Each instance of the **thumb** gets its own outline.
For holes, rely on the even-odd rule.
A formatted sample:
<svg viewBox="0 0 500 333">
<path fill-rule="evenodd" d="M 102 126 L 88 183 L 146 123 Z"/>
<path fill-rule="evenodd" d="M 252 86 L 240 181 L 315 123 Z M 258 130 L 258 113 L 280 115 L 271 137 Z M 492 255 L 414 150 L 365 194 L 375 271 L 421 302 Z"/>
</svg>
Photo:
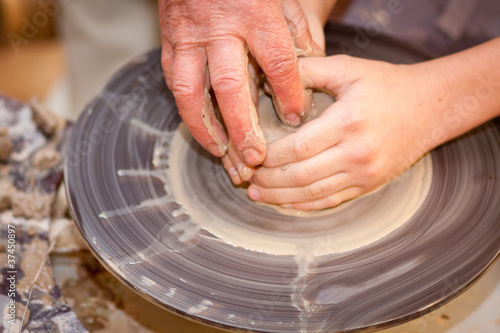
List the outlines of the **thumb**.
<svg viewBox="0 0 500 333">
<path fill-rule="evenodd" d="M 358 75 L 360 66 L 357 59 L 346 55 L 334 55 L 336 56 L 322 57 L 316 57 L 302 58 L 298 59 L 299 72 L 303 82 L 307 84 L 306 88 L 311 88 L 324 89 L 330 92 L 335 96 L 339 95 L 346 84 L 349 84 L 359 79 L 359 75 Z"/>
<path fill-rule="evenodd" d="M 282 2 L 282 11 L 295 47 L 295 51 L 298 57 L 311 56 L 324 56 L 324 37 L 323 28 L 318 18 L 313 22 L 316 34 L 315 35 L 317 41 L 315 42 L 311 33 L 308 17 L 297 0 L 288 0 Z M 323 44 L 323 48 L 319 46 Z M 311 19 L 313 16 L 311 13 Z"/>
</svg>

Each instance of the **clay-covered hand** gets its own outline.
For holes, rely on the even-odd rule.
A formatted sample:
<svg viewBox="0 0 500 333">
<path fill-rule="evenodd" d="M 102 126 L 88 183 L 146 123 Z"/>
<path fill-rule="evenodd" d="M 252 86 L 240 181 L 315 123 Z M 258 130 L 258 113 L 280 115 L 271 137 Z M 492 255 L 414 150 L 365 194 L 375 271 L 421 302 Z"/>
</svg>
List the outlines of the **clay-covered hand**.
<svg viewBox="0 0 500 333">
<path fill-rule="evenodd" d="M 314 86 L 331 92 L 336 100 L 320 117 L 305 124 L 296 132 L 276 140 L 268 146 L 268 153 L 262 167 L 256 171 L 248 192 L 250 198 L 257 201 L 282 205 L 287 208 L 313 210 L 332 207 L 372 190 L 388 181 L 412 165 L 426 152 L 445 141 L 444 131 L 434 136 L 439 122 L 431 104 L 437 102 L 440 88 L 432 85 L 439 85 L 439 80 L 429 80 L 429 75 L 419 65 L 396 65 L 383 62 L 360 59 L 340 55 L 326 58 L 306 58 L 298 60 L 301 75 L 310 79 Z"/>
<path fill-rule="evenodd" d="M 237 152 L 248 165 L 259 165 L 265 157 L 266 145 L 262 132 L 259 127 L 251 90 L 247 52 L 252 54 L 265 75 L 275 97 L 280 115 L 285 122 L 295 126 L 300 124 L 305 102 L 304 91 L 297 67 L 295 48 L 306 50 L 317 48 L 312 41 L 305 17 L 297 0 L 258 0 L 254 1 L 240 0 L 160 0 L 159 5 L 162 36 L 162 63 L 168 87 L 172 90 L 181 116 L 195 138 L 206 149 L 215 156 L 223 156 L 227 151 L 228 138 L 224 129 L 215 114 L 209 91 L 212 87 L 229 136 Z"/>
</svg>

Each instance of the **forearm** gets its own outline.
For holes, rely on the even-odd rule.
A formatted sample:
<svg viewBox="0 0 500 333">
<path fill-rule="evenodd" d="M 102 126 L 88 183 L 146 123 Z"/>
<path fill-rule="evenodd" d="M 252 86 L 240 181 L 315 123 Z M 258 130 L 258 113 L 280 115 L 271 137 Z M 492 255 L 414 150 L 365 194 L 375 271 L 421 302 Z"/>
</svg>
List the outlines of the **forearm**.
<svg viewBox="0 0 500 333">
<path fill-rule="evenodd" d="M 422 112 L 430 112 L 429 134 L 434 138 L 431 149 L 438 145 L 456 137 L 495 117 L 500 115 L 500 37 L 462 52 L 416 65 L 412 65 L 418 77 L 415 83 L 424 89 L 417 88 L 421 92 L 422 102 Z"/>
<path fill-rule="evenodd" d="M 322 25 L 326 24 L 327 20 L 337 1 L 338 0 L 298 0 L 303 10 L 307 13 L 313 13 L 319 18 Z"/>
<path fill-rule="evenodd" d="M 310 30 L 314 40 L 320 47 L 324 49 L 325 45 L 324 35 L 323 32 L 323 28 L 327 21 L 329 16 L 333 9 L 337 1 L 338 0 L 298 0 L 307 17 Z"/>
</svg>

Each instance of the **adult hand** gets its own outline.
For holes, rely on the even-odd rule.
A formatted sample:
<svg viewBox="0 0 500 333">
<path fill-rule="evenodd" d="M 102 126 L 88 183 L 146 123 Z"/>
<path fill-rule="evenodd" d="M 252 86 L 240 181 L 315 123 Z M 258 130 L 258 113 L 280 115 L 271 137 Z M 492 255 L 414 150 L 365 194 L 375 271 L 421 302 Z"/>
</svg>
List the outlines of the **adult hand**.
<svg viewBox="0 0 500 333">
<path fill-rule="evenodd" d="M 295 48 L 310 51 L 318 49 L 312 41 L 304 14 L 296 0 L 238 0 L 234 1 L 206 0 L 160 0 L 159 5 L 162 36 L 162 63 L 168 87 L 172 90 L 181 116 L 195 138 L 202 146 L 215 156 L 222 156 L 226 154 L 228 138 L 223 127 L 215 115 L 209 92 L 209 87 L 213 88 L 222 117 L 235 150 L 245 163 L 252 166 L 262 163 L 266 153 L 266 144 L 259 126 L 250 84 L 247 52 L 251 53 L 264 73 L 274 97 L 278 113 L 283 121 L 292 126 L 300 125 L 305 106 L 304 89 L 298 72 Z"/>
<path fill-rule="evenodd" d="M 326 58 L 307 58 L 298 60 L 301 75 L 310 79 L 314 87 L 325 89 L 333 94 L 336 100 L 320 117 L 305 124 L 296 132 L 276 140 L 268 146 L 268 152 L 262 168 L 257 170 L 247 193 L 252 200 L 282 205 L 287 208 L 310 210 L 332 207 L 370 191 L 388 181 L 408 168 L 426 152 L 448 139 L 443 129 L 439 135 L 434 135 L 442 123 L 441 114 L 435 111 L 442 92 L 447 92 L 446 84 L 426 71 L 425 67 L 417 65 L 395 65 L 383 62 L 360 59 L 340 55 Z"/>
</svg>

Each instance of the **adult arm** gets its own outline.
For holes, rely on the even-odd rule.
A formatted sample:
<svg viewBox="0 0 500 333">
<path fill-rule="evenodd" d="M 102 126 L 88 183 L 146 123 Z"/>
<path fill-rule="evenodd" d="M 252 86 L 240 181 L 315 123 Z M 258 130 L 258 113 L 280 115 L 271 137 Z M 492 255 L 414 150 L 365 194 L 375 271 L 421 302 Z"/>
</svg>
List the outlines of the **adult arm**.
<svg viewBox="0 0 500 333">
<path fill-rule="evenodd" d="M 287 20 L 288 29 L 293 39 L 296 56 L 302 56 L 319 55 L 324 52 L 325 46 L 325 40 L 323 27 L 326 23 L 330 13 L 337 0 L 299 0 L 300 6 L 296 6 L 295 2 L 283 1 L 282 5 L 283 15 Z M 254 167 L 245 162 L 240 155 L 232 140 L 230 139 L 227 146 L 227 154 L 222 157 L 223 164 L 234 184 L 240 184 L 244 181 L 250 180 L 254 174 Z M 252 79 L 250 83 L 255 106 L 257 103 L 257 90 L 258 80 L 255 80 L 259 72 L 258 64 L 250 57 L 251 62 L 249 68 Z M 306 92 L 305 96 L 306 113 L 311 102 L 310 98 L 311 94 Z M 310 43 L 309 37 L 305 38 L 310 32 L 313 42 Z M 280 102 L 275 100 L 276 104 L 279 108 Z"/>
<path fill-rule="evenodd" d="M 247 52 L 251 53 L 266 77 L 276 102 L 279 115 L 284 122 L 291 126 L 299 126 L 305 106 L 305 95 L 298 69 L 294 49 L 315 50 L 319 49 L 312 41 L 304 15 L 297 0 L 238 0 L 234 1 L 206 0 L 160 0 L 159 5 L 162 40 L 162 63 L 168 87 L 172 90 L 181 116 L 193 135 L 201 145 L 215 156 L 223 156 L 227 152 L 228 136 L 215 114 L 209 90 L 213 89 L 228 134 L 238 154 L 247 165 L 256 165 L 262 162 L 266 153 L 266 144 L 259 126 L 251 89 Z M 294 26 L 296 30 L 290 31 L 288 26 Z"/>
</svg>

